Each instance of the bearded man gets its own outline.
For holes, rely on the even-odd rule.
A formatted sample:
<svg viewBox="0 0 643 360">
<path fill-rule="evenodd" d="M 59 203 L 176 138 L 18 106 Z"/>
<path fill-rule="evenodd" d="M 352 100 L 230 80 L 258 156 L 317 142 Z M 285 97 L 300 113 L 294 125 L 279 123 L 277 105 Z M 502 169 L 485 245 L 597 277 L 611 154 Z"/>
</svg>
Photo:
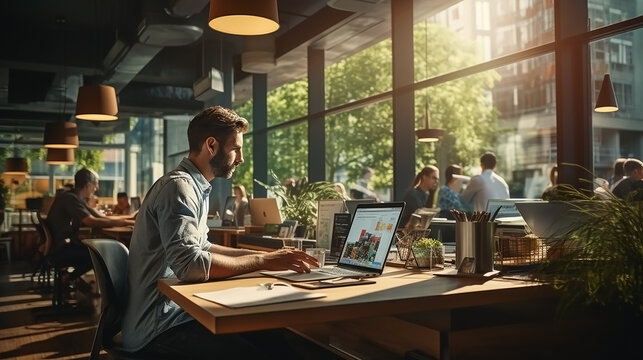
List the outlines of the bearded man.
<svg viewBox="0 0 643 360">
<path fill-rule="evenodd" d="M 129 299 L 123 322 L 123 346 L 127 351 L 144 353 L 146 357 L 165 358 L 207 358 L 220 356 L 221 358 L 253 356 L 253 347 L 248 345 L 248 338 L 232 335 L 214 335 L 158 290 L 157 281 L 162 278 L 175 278 L 187 282 L 202 282 L 222 279 L 259 270 L 294 270 L 300 272 L 310 272 L 310 265 L 317 265 L 316 260 L 300 251 L 284 250 L 265 252 L 231 248 L 210 243 L 207 239 L 208 232 L 207 219 L 212 180 L 216 177 L 230 178 L 237 166 L 243 162 L 242 148 L 244 135 L 249 123 L 233 111 L 216 105 L 204 110 L 193 118 L 188 127 L 189 156 L 181 161 L 178 167 L 155 182 L 146 195 L 137 217 L 131 241 L 128 265 L 129 277 Z"/>
</svg>

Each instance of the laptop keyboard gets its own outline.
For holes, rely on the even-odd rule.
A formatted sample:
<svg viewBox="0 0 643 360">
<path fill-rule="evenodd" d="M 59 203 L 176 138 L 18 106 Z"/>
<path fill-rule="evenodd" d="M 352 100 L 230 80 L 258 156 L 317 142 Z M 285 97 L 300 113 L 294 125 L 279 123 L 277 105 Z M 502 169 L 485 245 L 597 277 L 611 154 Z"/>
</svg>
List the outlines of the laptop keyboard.
<svg viewBox="0 0 643 360">
<path fill-rule="evenodd" d="M 319 269 L 319 272 L 325 273 L 338 276 L 365 276 L 367 275 L 363 272 L 355 271 L 347 269 L 335 267 L 330 267 L 326 268 L 323 268 Z"/>
</svg>

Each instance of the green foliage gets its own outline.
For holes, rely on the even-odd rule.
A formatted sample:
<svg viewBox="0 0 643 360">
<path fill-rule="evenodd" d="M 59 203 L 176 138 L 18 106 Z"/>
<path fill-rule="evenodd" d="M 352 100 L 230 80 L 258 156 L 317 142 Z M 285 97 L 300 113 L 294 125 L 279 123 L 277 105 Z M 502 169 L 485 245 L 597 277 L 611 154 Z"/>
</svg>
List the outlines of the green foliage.
<svg viewBox="0 0 643 360">
<path fill-rule="evenodd" d="M 418 257 L 429 256 L 433 253 L 431 249 L 437 249 L 442 247 L 443 245 L 439 240 L 431 238 L 422 238 L 412 244 L 414 254 Z"/>
<path fill-rule="evenodd" d="M 270 175 L 274 182 L 274 185 L 269 185 L 255 179 L 255 182 L 264 187 L 270 192 L 282 199 L 281 213 L 287 219 L 297 220 L 299 224 L 306 225 L 313 228 L 316 224 L 317 218 L 317 206 L 319 200 L 324 200 L 341 199 L 341 195 L 336 191 L 333 183 L 323 181 L 315 182 L 309 182 L 305 177 L 297 179 L 296 183 L 294 187 L 285 187 L 283 183 L 271 169 Z"/>
<path fill-rule="evenodd" d="M 83 168 L 83 167 L 99 172 L 104 169 L 104 163 L 102 159 L 103 150 L 87 150 L 75 149 L 75 163 L 79 168 Z"/>
<path fill-rule="evenodd" d="M 580 215 L 580 219 L 564 237 L 553 242 L 549 252 L 549 259 L 538 266 L 534 272 L 534 277 L 550 284 L 562 291 L 561 311 L 570 309 L 579 304 L 604 306 L 640 317 L 643 313 L 643 220 L 643 202 L 631 200 L 625 201 L 614 197 L 611 193 L 607 193 L 606 199 L 594 199 L 589 195 L 567 185 L 558 189 L 558 195 L 573 199 L 583 199 L 569 201 Z"/>
<path fill-rule="evenodd" d="M 0 210 L 1 212 L 8 203 L 9 203 L 10 197 L 10 191 L 9 187 L 4 184 L 4 180 L 0 178 Z"/>
<path fill-rule="evenodd" d="M 337 172 L 346 171 L 348 185 L 360 178 L 362 168 L 367 165 L 377 170 L 372 185 L 377 189 L 390 187 L 393 182 L 393 143 L 392 102 L 388 100 L 325 118 L 326 164 L 308 164 L 308 127 L 304 122 L 270 130 L 268 134 L 268 167 L 277 173 L 295 177 L 307 176 L 309 166 L 325 166 L 328 182 Z M 480 154 L 495 144 L 497 133 L 497 115 L 487 97 L 487 92 L 500 78 L 494 70 L 445 83 L 416 93 L 416 128 L 423 127 L 424 104 L 427 94 L 432 126 L 447 129 L 447 135 L 437 144 L 420 144 L 411 139 L 416 145 L 416 159 L 418 170 L 426 164 L 438 164 L 442 167 L 453 162 L 465 166 L 477 166 Z M 386 39 L 328 67 L 325 76 L 326 107 L 330 108 L 388 91 L 392 88 L 392 62 L 391 39 Z M 416 79 L 431 77 L 479 63 L 475 43 L 442 26 L 428 24 L 426 37 L 421 24 L 414 30 Z M 307 94 L 308 84 L 305 78 L 273 90 L 268 95 L 268 125 L 272 126 L 306 116 L 308 103 Z M 237 169 L 233 181 L 244 184 L 249 191 L 252 187 L 252 166 L 246 155 L 246 163 Z M 252 102 L 248 101 L 235 110 L 250 121 L 252 129 Z M 427 38 L 429 52 L 425 51 Z"/>
</svg>

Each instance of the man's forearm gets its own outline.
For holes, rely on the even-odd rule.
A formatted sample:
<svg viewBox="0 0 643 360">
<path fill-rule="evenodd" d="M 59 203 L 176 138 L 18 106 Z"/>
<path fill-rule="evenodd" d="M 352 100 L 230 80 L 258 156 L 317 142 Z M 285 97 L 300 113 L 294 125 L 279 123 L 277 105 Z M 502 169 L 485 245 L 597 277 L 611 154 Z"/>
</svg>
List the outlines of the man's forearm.
<svg viewBox="0 0 643 360">
<path fill-rule="evenodd" d="M 215 254 L 220 254 L 234 257 L 248 255 L 259 254 L 264 252 L 260 251 L 245 249 L 233 248 L 216 244 L 212 244 L 208 252 Z"/>
<path fill-rule="evenodd" d="M 232 257 L 216 253 L 211 254 L 211 261 L 212 261 L 209 273 L 209 278 L 212 280 L 228 278 L 232 276 L 244 274 L 259 270 L 261 268 L 262 260 L 261 256 L 255 254 L 253 255 L 249 255 Z"/>
</svg>

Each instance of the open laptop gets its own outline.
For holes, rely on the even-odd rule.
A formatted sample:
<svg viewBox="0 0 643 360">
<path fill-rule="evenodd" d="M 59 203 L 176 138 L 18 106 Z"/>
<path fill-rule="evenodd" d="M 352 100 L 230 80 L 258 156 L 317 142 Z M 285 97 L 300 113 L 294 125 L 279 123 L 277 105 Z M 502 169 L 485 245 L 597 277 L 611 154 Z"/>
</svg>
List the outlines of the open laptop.
<svg viewBox="0 0 643 360">
<path fill-rule="evenodd" d="M 374 199 L 349 199 L 351 200 L 346 200 L 345 199 L 344 204 L 346 211 L 347 212 L 351 214 L 351 217 L 353 217 L 356 209 L 358 205 L 363 204 L 367 204 L 374 203 L 377 201 Z"/>
<path fill-rule="evenodd" d="M 495 219 L 506 218 L 510 218 L 517 217 L 521 216 L 521 215 L 516 206 L 516 203 L 530 201 L 536 201 L 539 199 L 519 198 L 510 198 L 506 199 L 489 199 L 486 207 L 486 211 L 493 215 L 499 209 Z"/>
<path fill-rule="evenodd" d="M 276 198 L 251 198 L 248 205 L 252 220 L 252 225 L 263 226 L 266 224 L 281 224 L 282 220 Z"/>
<path fill-rule="evenodd" d="M 516 207 L 533 233 L 540 238 L 545 240 L 549 240 L 561 237 L 571 230 L 574 226 L 583 216 L 581 212 L 572 204 L 566 202 L 532 201 L 520 202 L 516 203 Z"/>
<path fill-rule="evenodd" d="M 330 279 L 341 277 L 368 277 L 379 276 L 383 271 L 389 251 L 393 241 L 405 203 L 401 202 L 391 202 L 389 203 L 375 203 L 358 205 L 353 216 L 348 234 L 344 243 L 337 265 L 315 268 L 309 273 L 297 273 L 293 271 L 261 271 L 262 274 L 295 282 Z"/>
</svg>

